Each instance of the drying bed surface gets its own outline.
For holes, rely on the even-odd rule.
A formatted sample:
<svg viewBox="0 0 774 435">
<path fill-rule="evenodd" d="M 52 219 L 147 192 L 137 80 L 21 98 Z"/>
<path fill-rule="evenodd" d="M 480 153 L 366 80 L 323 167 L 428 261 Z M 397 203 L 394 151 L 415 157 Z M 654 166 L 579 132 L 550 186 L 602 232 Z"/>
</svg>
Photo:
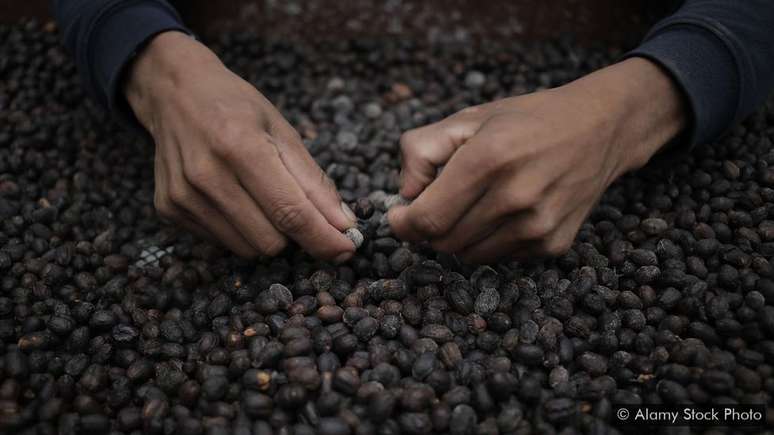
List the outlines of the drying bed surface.
<svg viewBox="0 0 774 435">
<path fill-rule="evenodd" d="M 30 22 L 0 27 L 0 342 L 0 433 L 354 434 L 445 433 L 461 434 L 594 433 L 616 430 L 611 413 L 613 404 L 664 403 L 738 403 L 772 405 L 774 350 L 774 197 L 773 111 L 765 106 L 718 142 L 681 155 L 673 153 L 615 183 L 585 222 L 569 252 L 556 259 L 527 264 L 509 262 L 476 267 L 394 238 L 384 219 L 385 200 L 398 189 L 400 134 L 473 104 L 558 85 L 615 60 L 620 50 L 583 48 L 568 40 L 532 44 L 454 41 L 435 44 L 392 40 L 364 40 L 320 43 L 263 41 L 248 33 L 229 33 L 208 42 L 235 71 L 265 92 L 297 128 L 312 154 L 356 212 L 364 240 L 355 258 L 341 266 L 316 262 L 292 246 L 278 258 L 242 261 L 159 220 L 153 208 L 152 147 L 142 137 L 114 123 L 83 95 L 74 69 L 53 27 Z"/>
</svg>

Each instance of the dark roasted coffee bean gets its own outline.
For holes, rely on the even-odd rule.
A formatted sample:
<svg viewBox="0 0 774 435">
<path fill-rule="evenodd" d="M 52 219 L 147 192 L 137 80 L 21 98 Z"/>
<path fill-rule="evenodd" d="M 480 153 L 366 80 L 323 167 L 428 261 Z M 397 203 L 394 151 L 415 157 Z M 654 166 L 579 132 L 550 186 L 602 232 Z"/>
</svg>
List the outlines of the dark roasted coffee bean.
<svg viewBox="0 0 774 435">
<path fill-rule="evenodd" d="M 469 435 L 475 433 L 477 422 L 477 417 L 473 408 L 465 404 L 460 404 L 453 408 L 449 422 L 449 429 L 451 434 L 458 435 Z"/>
<path fill-rule="evenodd" d="M 607 371 L 608 365 L 606 358 L 598 354 L 591 352 L 585 352 L 579 356 L 577 361 L 580 367 L 587 371 L 592 376 L 598 376 L 603 374 Z"/>
<path fill-rule="evenodd" d="M 287 309 L 293 301 L 293 296 L 289 289 L 283 285 L 278 283 L 275 283 L 270 286 L 267 292 L 272 297 L 277 300 L 279 307 L 283 309 Z"/>
<path fill-rule="evenodd" d="M 538 346 L 529 344 L 520 344 L 515 348 L 514 352 L 514 358 L 523 363 L 529 365 L 537 365 L 542 364 L 544 353 L 542 349 Z"/>
<path fill-rule="evenodd" d="M 332 384 L 334 388 L 346 395 L 351 396 L 356 392 L 360 385 L 360 379 L 356 370 L 349 367 L 345 367 L 337 370 L 334 375 Z"/>
<path fill-rule="evenodd" d="M 362 341 L 367 341 L 371 339 L 378 331 L 379 326 L 379 322 L 372 317 L 366 316 L 358 321 L 354 326 L 353 331 L 356 336 Z"/>
<path fill-rule="evenodd" d="M 434 392 L 431 388 L 424 386 L 415 386 L 405 390 L 401 398 L 401 406 L 408 411 L 423 411 L 430 405 L 434 397 Z"/>
<path fill-rule="evenodd" d="M 472 289 L 467 281 L 463 280 L 455 280 L 448 285 L 446 289 L 446 296 L 452 308 L 463 314 L 467 314 L 473 311 L 474 307 L 474 300 L 472 294 Z"/>
<path fill-rule="evenodd" d="M 407 268 L 412 265 L 413 261 L 413 256 L 410 250 L 405 248 L 398 248 L 392 252 L 388 259 L 390 267 L 394 272 L 399 273 Z"/>
<path fill-rule="evenodd" d="M 105 433 L 109 429 L 110 425 L 110 421 L 108 417 L 104 415 L 94 414 L 80 416 L 80 428 L 86 433 Z"/>
<path fill-rule="evenodd" d="M 407 288 L 405 282 L 399 279 L 382 279 L 371 284 L 368 288 L 368 296 L 377 302 L 386 299 L 390 299 L 399 300 L 403 298 L 407 295 Z"/>
<path fill-rule="evenodd" d="M 271 375 L 269 372 L 262 370 L 250 369 L 246 371 L 242 377 L 242 384 L 244 387 L 261 391 L 265 391 L 269 389 L 271 385 Z"/>
<path fill-rule="evenodd" d="M 496 310 L 500 300 L 500 296 L 496 289 L 489 287 L 482 290 L 476 298 L 474 306 L 475 312 L 483 316 L 491 314 Z"/>
<path fill-rule="evenodd" d="M 333 417 L 327 417 L 321 418 L 317 428 L 319 435 L 349 435 L 352 433 L 350 428 L 348 424 L 339 418 Z"/>
<path fill-rule="evenodd" d="M 396 405 L 397 401 L 396 397 L 391 393 L 387 392 L 383 394 L 376 394 L 372 395 L 369 401 L 369 415 L 375 422 L 382 422 L 391 416 Z"/>
<path fill-rule="evenodd" d="M 221 400 L 225 396 L 228 386 L 228 379 L 221 376 L 215 376 L 204 380 L 201 390 L 204 398 L 210 401 L 214 401 Z"/>
<path fill-rule="evenodd" d="M 297 384 L 288 384 L 281 386 L 277 392 L 275 400 L 278 405 L 286 409 L 294 409 L 300 407 L 307 399 L 307 392 L 303 387 Z"/>
<path fill-rule="evenodd" d="M 427 434 L 431 433 L 433 429 L 430 417 L 425 413 L 403 413 L 398 417 L 398 421 L 402 430 L 406 433 L 412 435 Z"/>
<path fill-rule="evenodd" d="M 75 327 L 76 324 L 73 318 L 62 316 L 52 316 L 47 323 L 48 328 L 53 332 L 58 335 L 63 336 L 70 333 Z"/>
<path fill-rule="evenodd" d="M 356 216 L 360 219 L 369 219 L 373 214 L 375 209 L 373 203 L 367 198 L 358 198 L 355 203 L 353 210 Z"/>
<path fill-rule="evenodd" d="M 271 415 L 273 408 L 273 402 L 271 398 L 264 394 L 248 390 L 243 393 L 241 404 L 247 415 L 253 418 L 266 418 Z"/>
<path fill-rule="evenodd" d="M 577 415 L 578 409 L 577 405 L 573 400 L 566 398 L 557 398 L 548 400 L 544 403 L 543 408 L 546 419 L 553 422 L 566 422 L 571 420 Z"/>
<path fill-rule="evenodd" d="M 442 345 L 439 349 L 439 357 L 441 361 L 448 369 L 454 368 L 462 359 L 462 355 L 458 345 L 454 342 L 447 342 Z"/>
</svg>

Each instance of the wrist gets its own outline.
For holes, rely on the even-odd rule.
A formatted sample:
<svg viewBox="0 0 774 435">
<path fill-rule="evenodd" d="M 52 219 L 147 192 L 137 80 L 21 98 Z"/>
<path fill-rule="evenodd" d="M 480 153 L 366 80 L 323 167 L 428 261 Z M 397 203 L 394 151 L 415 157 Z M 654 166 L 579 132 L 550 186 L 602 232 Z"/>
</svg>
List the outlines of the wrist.
<svg viewBox="0 0 774 435">
<path fill-rule="evenodd" d="M 220 64 L 219 59 L 209 49 L 186 34 L 176 31 L 168 31 L 156 35 L 140 52 L 129 67 L 124 85 L 124 93 L 129 104 L 138 119 L 146 128 L 152 132 L 151 118 L 152 108 L 155 100 L 162 99 L 179 87 L 181 83 L 195 71 L 208 64 Z"/>
<path fill-rule="evenodd" d="M 611 149 L 618 157 L 617 176 L 643 166 L 665 145 L 683 131 L 686 126 L 687 110 L 683 95 L 668 73 L 656 64 L 644 58 L 634 57 L 602 69 L 568 85 L 585 88 L 591 99 L 596 100 L 590 107 L 597 112 L 606 128 Z"/>
</svg>

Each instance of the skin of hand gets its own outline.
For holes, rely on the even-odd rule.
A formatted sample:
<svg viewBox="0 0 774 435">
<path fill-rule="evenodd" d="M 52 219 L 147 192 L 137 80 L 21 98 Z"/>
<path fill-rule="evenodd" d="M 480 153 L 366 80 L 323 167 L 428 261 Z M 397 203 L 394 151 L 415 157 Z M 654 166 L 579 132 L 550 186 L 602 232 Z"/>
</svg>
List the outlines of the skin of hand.
<svg viewBox="0 0 774 435">
<path fill-rule="evenodd" d="M 437 123 L 406 132 L 401 139 L 402 162 L 401 195 L 414 200 L 410 205 L 392 208 L 387 217 L 397 236 L 410 241 L 427 241 L 437 250 L 458 255 L 462 260 L 473 263 L 488 262 L 505 257 L 520 259 L 560 255 L 569 249 L 582 223 L 608 186 L 625 172 L 641 167 L 665 144 L 683 130 L 686 124 L 683 97 L 670 78 L 660 67 L 643 58 L 629 58 L 560 87 L 467 108 Z"/>
<path fill-rule="evenodd" d="M 333 184 L 308 153 L 298 134 L 264 96 L 248 83 L 227 69 L 213 52 L 187 35 L 176 31 L 158 34 L 141 52 L 130 68 L 124 89 L 126 97 L 138 120 L 151 134 L 155 142 L 155 205 L 160 215 L 212 241 L 219 241 L 240 256 L 276 255 L 282 251 L 290 238 L 315 257 L 338 262 L 350 259 L 356 247 L 340 232 L 355 225 L 355 216 L 341 200 Z"/>
</svg>

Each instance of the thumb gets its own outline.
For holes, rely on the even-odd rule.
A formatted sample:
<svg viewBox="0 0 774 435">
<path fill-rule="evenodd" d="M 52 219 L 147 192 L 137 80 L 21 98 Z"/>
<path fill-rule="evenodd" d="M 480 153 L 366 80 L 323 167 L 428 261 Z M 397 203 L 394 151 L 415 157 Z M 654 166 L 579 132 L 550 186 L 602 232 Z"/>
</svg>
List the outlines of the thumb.
<svg viewBox="0 0 774 435">
<path fill-rule="evenodd" d="M 476 133 L 481 122 L 463 111 L 436 123 L 405 132 L 400 138 L 402 169 L 400 194 L 404 197 L 410 199 L 416 198 L 437 176 L 438 168 L 444 165 L 461 145 Z"/>
</svg>

